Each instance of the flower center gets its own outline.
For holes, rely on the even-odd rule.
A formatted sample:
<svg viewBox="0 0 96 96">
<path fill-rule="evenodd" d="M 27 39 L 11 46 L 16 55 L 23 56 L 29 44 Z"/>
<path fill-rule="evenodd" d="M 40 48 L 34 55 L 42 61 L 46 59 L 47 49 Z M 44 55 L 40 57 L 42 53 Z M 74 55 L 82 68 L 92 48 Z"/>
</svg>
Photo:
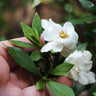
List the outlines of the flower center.
<svg viewBox="0 0 96 96">
<path fill-rule="evenodd" d="M 60 37 L 64 39 L 69 37 L 69 34 L 68 36 L 66 31 L 65 34 L 62 30 L 59 35 Z"/>
<path fill-rule="evenodd" d="M 79 74 L 81 71 L 80 67 L 76 65 L 71 69 L 71 70 L 75 72 L 77 74 Z"/>
</svg>

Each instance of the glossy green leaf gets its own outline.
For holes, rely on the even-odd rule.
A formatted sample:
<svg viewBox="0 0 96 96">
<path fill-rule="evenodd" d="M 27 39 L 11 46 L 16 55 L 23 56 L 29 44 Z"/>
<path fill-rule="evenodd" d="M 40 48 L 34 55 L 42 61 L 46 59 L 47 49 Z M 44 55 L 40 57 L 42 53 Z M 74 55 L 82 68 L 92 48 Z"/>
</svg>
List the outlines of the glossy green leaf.
<svg viewBox="0 0 96 96">
<path fill-rule="evenodd" d="M 36 13 L 33 19 L 32 24 L 32 29 L 34 29 L 34 27 L 37 31 L 39 35 L 43 32 L 43 30 L 41 24 L 41 20 L 38 14 L 39 13 Z"/>
<path fill-rule="evenodd" d="M 68 72 L 74 65 L 70 63 L 65 62 L 59 65 L 54 69 L 53 70 L 51 73 L 54 75 L 63 75 L 68 74 Z"/>
<path fill-rule="evenodd" d="M 40 50 L 39 50 L 32 52 L 31 57 L 33 61 L 37 61 L 41 59 L 41 54 Z"/>
<path fill-rule="evenodd" d="M 21 49 L 16 47 L 8 47 L 8 51 L 10 55 L 11 55 L 18 65 L 19 65 L 30 72 L 31 72 L 37 75 L 41 76 L 41 73 L 40 72 L 33 61 L 32 60 L 28 54 Z"/>
<path fill-rule="evenodd" d="M 69 87 L 60 83 L 59 83 L 52 81 L 48 81 L 47 83 L 50 90 L 53 94 L 55 96 L 75 96 L 75 95 L 72 89 Z"/>
<path fill-rule="evenodd" d="M 94 13 L 96 13 L 96 5 L 92 2 L 89 0 L 79 0 L 83 7 L 88 10 Z"/>
<path fill-rule="evenodd" d="M 80 44 L 76 49 L 77 50 L 83 51 L 86 50 L 87 46 L 87 43 L 82 43 L 84 44 Z"/>
<path fill-rule="evenodd" d="M 27 25 L 22 22 L 20 23 L 24 34 L 24 36 L 26 36 L 31 42 L 35 40 L 32 39 L 33 34 L 33 30 Z"/>
<path fill-rule="evenodd" d="M 18 46 L 21 47 L 26 47 L 30 48 L 35 47 L 34 45 L 20 41 L 12 40 L 8 40 L 8 41 L 13 43 L 13 44 Z"/>
<path fill-rule="evenodd" d="M 21 25 L 24 35 L 33 43 L 34 43 L 35 46 L 42 47 L 41 40 L 40 42 L 40 37 L 38 38 L 36 34 L 36 29 L 34 30 L 32 30 L 32 28 L 22 22 L 21 21 Z"/>
<path fill-rule="evenodd" d="M 42 79 L 36 82 L 36 86 L 37 90 L 44 90 L 46 88 L 46 84 L 45 80 Z"/>
<path fill-rule="evenodd" d="M 86 14 L 88 15 L 85 15 L 77 19 L 74 19 L 70 20 L 71 23 L 75 25 L 80 24 L 89 23 L 96 22 L 96 16 L 91 14 Z"/>
</svg>

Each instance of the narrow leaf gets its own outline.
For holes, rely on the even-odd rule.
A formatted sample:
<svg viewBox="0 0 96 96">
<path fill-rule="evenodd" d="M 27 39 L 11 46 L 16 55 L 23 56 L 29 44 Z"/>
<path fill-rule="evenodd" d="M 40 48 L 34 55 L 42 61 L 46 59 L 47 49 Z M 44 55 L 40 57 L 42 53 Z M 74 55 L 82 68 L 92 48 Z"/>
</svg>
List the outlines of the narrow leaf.
<svg viewBox="0 0 96 96">
<path fill-rule="evenodd" d="M 37 31 L 39 35 L 40 37 L 40 35 L 43 31 L 41 24 L 41 20 L 38 14 L 39 13 L 36 13 L 33 19 L 32 24 L 32 29 L 36 28 Z"/>
<path fill-rule="evenodd" d="M 68 74 L 68 72 L 74 65 L 70 63 L 65 62 L 61 64 L 56 67 L 52 72 L 53 75 L 63 75 Z"/>
<path fill-rule="evenodd" d="M 34 34 L 31 28 L 27 25 L 22 22 L 20 23 L 25 37 L 27 37 L 31 42 L 35 42 L 34 41 L 32 38 L 33 35 L 34 37 L 33 33 Z"/>
<path fill-rule="evenodd" d="M 31 28 L 27 25 L 22 22 L 21 23 L 20 22 L 22 29 L 25 36 L 29 36 L 27 35 L 32 36 L 33 36 L 33 32 Z"/>
<path fill-rule="evenodd" d="M 8 47 L 8 51 L 9 53 L 13 58 L 16 62 L 18 64 L 22 67 L 30 72 L 31 72 L 37 75 L 41 76 L 41 73 L 40 72 L 32 60 L 28 54 L 21 49 L 16 47 Z"/>
<path fill-rule="evenodd" d="M 53 94 L 55 96 L 75 96 L 75 95 L 72 89 L 69 87 L 60 83 L 59 83 L 52 81 L 48 81 L 47 83 L 50 90 Z"/>
<path fill-rule="evenodd" d="M 36 86 L 37 90 L 44 90 L 46 86 L 46 82 L 42 79 L 36 82 Z"/>
<path fill-rule="evenodd" d="M 32 29 L 33 28 L 31 28 L 27 25 L 22 22 L 21 21 L 21 26 L 25 37 L 26 37 L 33 43 L 35 44 L 33 45 L 39 46 L 40 45 L 41 47 L 40 41 L 38 41 L 34 32 Z"/>
<path fill-rule="evenodd" d="M 13 44 L 18 46 L 21 47 L 26 47 L 30 48 L 35 47 L 34 45 L 20 41 L 12 40 L 8 40 L 8 41 L 13 43 Z"/>
</svg>

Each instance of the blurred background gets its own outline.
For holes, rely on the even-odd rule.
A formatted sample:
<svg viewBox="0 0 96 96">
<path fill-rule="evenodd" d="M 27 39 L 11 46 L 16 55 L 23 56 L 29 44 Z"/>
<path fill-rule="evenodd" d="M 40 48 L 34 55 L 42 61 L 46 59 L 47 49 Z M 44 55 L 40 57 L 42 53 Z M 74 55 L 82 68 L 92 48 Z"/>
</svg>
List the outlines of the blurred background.
<svg viewBox="0 0 96 96">
<path fill-rule="evenodd" d="M 78 43 L 79 47 L 86 48 L 92 52 L 93 56 L 92 61 L 93 59 L 93 66 L 92 71 L 96 73 L 96 0 L 5 0 L 0 0 L 0 40 L 3 40 L 15 38 L 23 36 L 23 33 L 20 24 L 20 22 L 23 22 L 28 25 L 31 26 L 33 17 L 36 11 L 39 15 L 41 19 L 46 19 L 53 18 L 51 19 L 57 23 L 60 23 L 62 26 L 66 21 L 70 21 L 75 27 L 76 32 L 79 34 L 79 41 Z M 88 85 L 86 86 L 78 85 L 78 87 L 76 83 L 74 83 L 73 88 L 75 92 L 76 96 L 96 96 L 92 94 L 95 92 L 96 92 L 96 83 L 94 84 Z"/>
</svg>

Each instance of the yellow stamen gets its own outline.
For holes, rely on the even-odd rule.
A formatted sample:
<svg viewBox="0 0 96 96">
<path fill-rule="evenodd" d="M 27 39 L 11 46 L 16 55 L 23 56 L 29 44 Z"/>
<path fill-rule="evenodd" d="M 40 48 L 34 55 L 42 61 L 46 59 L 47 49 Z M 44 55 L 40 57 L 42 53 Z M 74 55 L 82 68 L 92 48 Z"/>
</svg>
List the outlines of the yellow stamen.
<svg viewBox="0 0 96 96">
<path fill-rule="evenodd" d="M 59 35 L 61 38 L 65 38 L 64 39 L 69 37 L 69 34 L 68 36 L 66 31 L 65 34 L 62 30 Z"/>
</svg>

